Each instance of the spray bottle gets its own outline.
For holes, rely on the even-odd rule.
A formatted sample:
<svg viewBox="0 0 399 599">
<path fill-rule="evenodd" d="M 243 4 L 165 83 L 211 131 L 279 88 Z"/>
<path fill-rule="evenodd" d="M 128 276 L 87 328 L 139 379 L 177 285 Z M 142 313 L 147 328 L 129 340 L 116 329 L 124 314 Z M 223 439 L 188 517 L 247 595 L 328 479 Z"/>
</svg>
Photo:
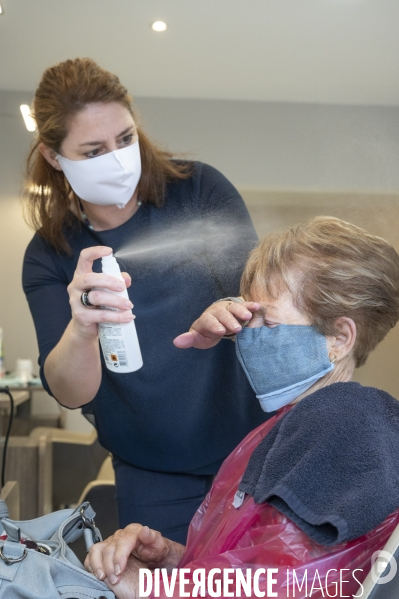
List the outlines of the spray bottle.
<svg viewBox="0 0 399 599">
<path fill-rule="evenodd" d="M 134 320 L 127 323 L 118 323 L 104 322 L 99 324 L 99 337 L 107 368 L 113 372 L 124 373 L 133 372 L 141 368 L 143 363 Z M 123 281 L 120 269 L 115 257 L 111 254 L 102 258 L 102 269 L 103 273 L 113 276 Z M 129 299 L 128 294 L 126 289 L 120 292 L 113 292 L 107 291 L 123 297 Z"/>
</svg>

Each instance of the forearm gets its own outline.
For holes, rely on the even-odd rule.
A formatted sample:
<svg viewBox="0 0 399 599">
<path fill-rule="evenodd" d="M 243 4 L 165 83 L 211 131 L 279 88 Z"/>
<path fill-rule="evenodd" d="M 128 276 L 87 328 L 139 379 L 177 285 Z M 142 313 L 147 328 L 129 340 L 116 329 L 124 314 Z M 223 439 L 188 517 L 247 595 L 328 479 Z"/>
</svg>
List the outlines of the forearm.
<svg viewBox="0 0 399 599">
<path fill-rule="evenodd" d="M 61 339 L 48 356 L 45 362 L 44 369 L 45 376 L 52 393 L 61 404 L 69 408 L 77 408 L 91 401 L 98 391 L 102 377 L 99 343 L 97 336 L 84 336 L 76 332 L 72 320 L 65 331 Z"/>
</svg>

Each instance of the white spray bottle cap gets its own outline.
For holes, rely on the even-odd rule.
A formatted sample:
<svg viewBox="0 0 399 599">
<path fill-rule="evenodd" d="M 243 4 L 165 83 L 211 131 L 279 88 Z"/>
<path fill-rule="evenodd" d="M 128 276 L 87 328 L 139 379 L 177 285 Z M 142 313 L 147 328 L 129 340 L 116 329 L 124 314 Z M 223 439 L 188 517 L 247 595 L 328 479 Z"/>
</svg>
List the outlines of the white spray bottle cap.
<svg viewBox="0 0 399 599">
<path fill-rule="evenodd" d="M 114 276 L 120 279 L 122 278 L 120 269 L 117 261 L 114 255 L 112 254 L 102 257 L 102 271 L 107 274 Z"/>
</svg>

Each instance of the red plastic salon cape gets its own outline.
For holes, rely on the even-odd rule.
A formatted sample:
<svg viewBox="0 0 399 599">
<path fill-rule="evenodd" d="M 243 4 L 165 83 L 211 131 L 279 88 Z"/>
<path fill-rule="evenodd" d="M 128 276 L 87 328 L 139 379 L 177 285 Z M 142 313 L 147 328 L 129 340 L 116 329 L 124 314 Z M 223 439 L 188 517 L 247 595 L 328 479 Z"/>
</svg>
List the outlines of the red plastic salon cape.
<svg viewBox="0 0 399 599">
<path fill-rule="evenodd" d="M 223 572 L 213 578 L 222 580 L 224 568 L 241 569 L 245 575 L 247 568 L 251 568 L 253 575 L 257 569 L 278 569 L 272 576 L 277 581 L 271 589 L 280 598 L 293 597 L 297 599 L 329 597 L 351 597 L 355 594 L 360 595 L 360 585 L 370 570 L 372 554 L 383 547 L 399 521 L 399 511 L 395 512 L 371 532 L 352 541 L 331 547 L 324 547 L 315 543 L 292 522 L 268 504 L 255 504 L 252 497 L 247 496 L 238 510 L 232 504 L 239 483 L 254 449 L 275 424 L 290 408 L 284 408 L 274 417 L 250 433 L 224 462 L 209 493 L 195 515 L 190 525 L 186 552 L 178 567 L 190 569 L 190 574 L 184 573 L 184 580 L 192 579 L 193 570 L 204 569 L 207 575 L 212 568 L 219 568 Z M 267 573 L 260 575 L 258 589 L 267 595 Z M 226 590 L 235 595 L 234 573 L 228 577 L 233 582 Z M 173 595 L 168 596 L 179 597 L 179 578 L 178 574 Z M 161 576 L 159 597 L 167 597 Z M 189 583 L 184 586 L 184 592 L 190 592 L 194 587 Z M 241 589 L 241 597 L 247 596 Z"/>
</svg>

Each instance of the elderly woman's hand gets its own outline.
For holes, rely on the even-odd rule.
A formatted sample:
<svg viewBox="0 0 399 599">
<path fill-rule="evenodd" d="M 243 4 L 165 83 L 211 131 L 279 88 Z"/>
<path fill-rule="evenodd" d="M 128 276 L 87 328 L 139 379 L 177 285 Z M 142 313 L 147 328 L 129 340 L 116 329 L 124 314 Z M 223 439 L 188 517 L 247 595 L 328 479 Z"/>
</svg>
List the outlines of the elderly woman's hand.
<svg viewBox="0 0 399 599">
<path fill-rule="evenodd" d="M 122 273 L 124 282 L 114 277 L 101 273 L 94 273 L 92 269 L 93 261 L 111 253 L 112 249 L 105 246 L 96 246 L 82 250 L 76 268 L 73 279 L 68 287 L 69 298 L 72 314 L 72 322 L 74 331 L 78 336 L 89 337 L 96 337 L 98 333 L 97 324 L 101 322 L 116 322 L 125 323 L 131 321 L 134 317 L 131 311 L 133 304 L 125 298 L 106 291 L 104 289 L 114 292 L 121 292 L 132 283 L 130 277 L 127 273 Z M 107 306 L 118 309 L 116 311 L 86 307 L 81 302 L 82 293 L 88 290 L 87 299 L 95 308 L 102 306 Z"/>
<path fill-rule="evenodd" d="M 207 349 L 216 345 L 226 335 L 233 335 L 239 332 L 242 328 L 242 324 L 250 320 L 252 316 L 260 307 L 258 303 L 254 302 L 246 302 L 238 303 L 227 300 L 215 303 L 208 307 L 198 319 L 193 323 L 188 332 L 176 337 L 173 342 L 176 347 L 184 349 L 193 347 L 199 349 Z"/>
<path fill-rule="evenodd" d="M 117 583 L 113 584 L 107 577 L 103 580 L 114 593 L 117 599 L 140 599 L 139 588 L 139 576 L 140 568 L 146 566 L 132 556 L 129 556 L 126 568 L 123 574 L 118 579 Z"/>
<path fill-rule="evenodd" d="M 139 561 L 142 567 L 150 568 L 161 567 L 171 568 L 177 566 L 184 553 L 185 547 L 164 537 L 158 532 L 140 524 L 130 524 L 125 529 L 116 531 L 116 533 L 104 541 L 92 546 L 85 561 L 85 567 L 101 580 L 105 580 L 107 584 L 116 585 L 124 579 L 123 575 L 132 556 Z"/>
</svg>

